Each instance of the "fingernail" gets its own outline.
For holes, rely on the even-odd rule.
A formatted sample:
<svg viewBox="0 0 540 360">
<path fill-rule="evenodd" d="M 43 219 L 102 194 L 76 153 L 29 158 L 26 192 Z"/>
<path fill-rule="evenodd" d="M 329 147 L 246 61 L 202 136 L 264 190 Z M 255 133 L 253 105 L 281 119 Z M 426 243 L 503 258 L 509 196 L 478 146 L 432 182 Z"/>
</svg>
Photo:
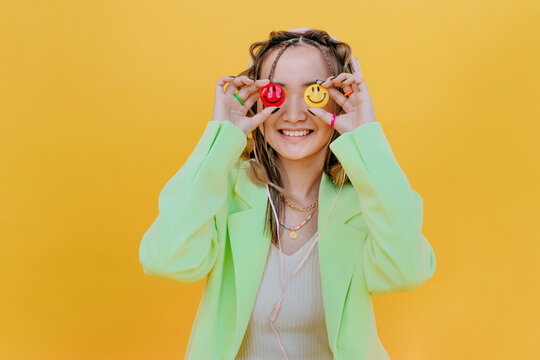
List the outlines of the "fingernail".
<svg viewBox="0 0 540 360">
<path fill-rule="evenodd" d="M 279 110 L 280 108 L 279 107 L 275 109 L 270 113 L 273 114 Z"/>
<path fill-rule="evenodd" d="M 313 115 L 316 116 L 313 112 L 308 109 L 307 110 L 308 112 Z"/>
</svg>

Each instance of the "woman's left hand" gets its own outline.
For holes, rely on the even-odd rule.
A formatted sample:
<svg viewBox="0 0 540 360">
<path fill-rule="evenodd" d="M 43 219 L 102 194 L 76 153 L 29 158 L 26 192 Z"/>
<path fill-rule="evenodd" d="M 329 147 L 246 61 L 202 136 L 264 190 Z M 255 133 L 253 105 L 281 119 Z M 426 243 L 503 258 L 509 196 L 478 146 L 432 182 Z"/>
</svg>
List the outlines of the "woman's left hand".
<svg viewBox="0 0 540 360">
<path fill-rule="evenodd" d="M 342 107 L 345 113 L 337 116 L 334 122 L 334 128 L 341 134 L 351 131 L 364 124 L 376 121 L 372 99 L 362 75 L 360 71 L 353 74 L 349 73 L 342 73 L 335 77 L 330 77 L 319 85 L 327 89 L 331 97 L 336 103 Z M 320 108 L 310 107 L 309 110 L 330 125 L 332 120 L 333 114 Z M 337 85 L 343 89 L 345 93 L 354 90 L 352 94 L 347 97 L 332 86 Z"/>
</svg>

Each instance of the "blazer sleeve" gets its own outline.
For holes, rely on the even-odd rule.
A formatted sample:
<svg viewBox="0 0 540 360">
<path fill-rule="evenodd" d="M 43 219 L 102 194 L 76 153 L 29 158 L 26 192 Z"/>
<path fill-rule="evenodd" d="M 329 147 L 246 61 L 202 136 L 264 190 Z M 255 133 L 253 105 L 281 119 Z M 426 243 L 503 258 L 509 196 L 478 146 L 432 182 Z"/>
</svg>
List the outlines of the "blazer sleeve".
<svg viewBox="0 0 540 360">
<path fill-rule="evenodd" d="M 229 121 L 210 121 L 191 155 L 177 173 L 165 184 L 158 197 L 159 214 L 142 238 L 139 251 L 139 260 L 146 275 L 183 282 L 193 282 L 201 279 L 209 273 L 216 261 L 219 251 L 218 234 L 221 230 L 216 225 L 216 214 L 227 211 L 229 184 L 237 162 L 247 143 L 245 133 Z"/>
<path fill-rule="evenodd" d="M 436 265 L 434 252 L 426 237 L 422 234 L 423 202 L 421 196 L 410 187 L 408 180 L 396 160 L 379 121 L 364 124 L 352 131 L 344 133 L 330 144 L 331 150 L 340 161 L 359 197 L 359 202 L 368 232 L 362 251 L 362 260 L 369 294 L 381 296 L 391 292 L 405 292 L 415 289 L 433 276 Z"/>
</svg>

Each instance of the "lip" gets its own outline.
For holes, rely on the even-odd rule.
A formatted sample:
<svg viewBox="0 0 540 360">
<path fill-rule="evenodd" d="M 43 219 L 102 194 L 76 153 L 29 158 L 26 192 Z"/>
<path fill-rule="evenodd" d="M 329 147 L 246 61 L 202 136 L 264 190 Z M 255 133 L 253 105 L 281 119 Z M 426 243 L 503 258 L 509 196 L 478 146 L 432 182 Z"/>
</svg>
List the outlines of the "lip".
<svg viewBox="0 0 540 360">
<path fill-rule="evenodd" d="M 292 130 L 288 129 L 281 129 L 279 130 L 294 131 L 298 131 L 307 130 L 312 131 L 308 134 L 303 136 L 289 136 L 284 134 L 279 131 L 278 132 L 279 135 L 284 139 L 288 141 L 298 142 L 306 139 L 314 133 L 314 130 L 310 129 L 296 129 Z"/>
<path fill-rule="evenodd" d="M 313 131 L 313 129 L 307 128 L 279 128 L 278 131 L 280 130 L 283 131 L 290 131 L 288 132 L 297 131 Z"/>
</svg>

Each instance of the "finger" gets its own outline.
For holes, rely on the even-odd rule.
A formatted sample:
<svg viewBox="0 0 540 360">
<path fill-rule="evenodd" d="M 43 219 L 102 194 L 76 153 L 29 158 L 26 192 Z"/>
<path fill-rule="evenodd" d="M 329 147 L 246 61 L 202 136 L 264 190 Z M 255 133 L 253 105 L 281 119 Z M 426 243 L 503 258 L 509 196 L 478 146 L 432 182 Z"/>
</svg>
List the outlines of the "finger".
<svg viewBox="0 0 540 360">
<path fill-rule="evenodd" d="M 336 88 L 341 92 L 343 96 L 347 98 L 353 93 L 354 93 L 354 89 L 349 85 L 343 84 L 343 83 L 338 86 L 333 87 Z"/>
<path fill-rule="evenodd" d="M 321 80 L 321 82 L 322 83 L 318 84 L 326 88 L 332 85 L 332 83 L 331 81 L 337 76 L 330 76 L 325 80 Z"/>
<path fill-rule="evenodd" d="M 362 77 L 356 75 L 352 75 L 352 76 L 342 81 L 342 84 L 346 85 L 350 85 L 354 83 L 360 84 L 363 83 L 363 78 L 360 78 Z"/>
<path fill-rule="evenodd" d="M 353 76 L 352 74 L 348 73 L 341 73 L 332 80 L 331 79 L 332 84 L 344 84 L 349 78 Z"/>
<path fill-rule="evenodd" d="M 245 85 L 249 85 L 254 81 L 244 76 L 241 77 L 238 77 L 234 79 L 228 85 L 226 91 L 225 89 L 225 94 L 229 96 L 233 95 L 235 93 Z"/>
<path fill-rule="evenodd" d="M 340 106 L 343 107 L 343 104 L 349 99 L 343 95 L 341 92 L 334 88 L 329 88 L 327 89 L 329 93 L 331 98 Z"/>
<path fill-rule="evenodd" d="M 347 79 L 340 81 L 340 77 L 341 78 L 351 75 L 352 74 L 346 73 L 342 73 L 345 75 L 340 75 L 336 77 L 327 79 L 324 83 L 320 84 L 328 90 L 332 89 L 336 89 L 339 91 L 343 90 L 343 93 L 351 92 L 349 91 L 353 89 L 348 85 L 343 85 L 343 84 Z M 335 86 L 338 85 L 340 86 Z"/>
<path fill-rule="evenodd" d="M 354 90 L 354 92 L 360 93 L 362 90 L 361 86 L 359 85 L 361 84 L 354 83 L 351 85 L 353 90 Z"/>
<path fill-rule="evenodd" d="M 242 87 L 237 93 L 237 95 L 243 99 L 247 99 L 247 98 L 251 97 L 252 93 L 259 92 L 259 89 L 269 84 L 270 80 L 268 79 L 262 79 L 254 82 L 253 84 Z"/>
<path fill-rule="evenodd" d="M 361 83 L 354 82 L 351 86 L 352 86 L 355 91 L 355 92 L 362 93 L 368 93 L 369 95 L 369 91 L 365 82 L 361 82 Z"/>
<path fill-rule="evenodd" d="M 344 96 L 348 98 L 349 97 L 353 94 L 353 93 L 358 91 L 358 89 L 355 90 L 352 86 L 353 84 L 357 84 L 362 82 L 361 78 L 355 75 L 350 74 L 340 82 L 340 86 L 341 86 L 344 92 Z M 340 79 L 335 79 L 338 80 Z"/>
<path fill-rule="evenodd" d="M 322 86 L 327 88 L 332 86 L 336 84 L 341 84 L 351 76 L 353 76 L 353 75 L 349 73 L 343 72 L 336 76 L 331 77 L 326 80 L 322 85 L 321 83 Z"/>
<path fill-rule="evenodd" d="M 232 96 L 236 91 L 238 89 L 246 85 L 250 85 L 255 81 L 244 75 L 237 77 L 230 83 L 225 92 L 226 95 L 230 95 Z"/>
<path fill-rule="evenodd" d="M 352 88 L 350 85 L 342 84 L 341 85 L 341 89 L 342 89 L 344 94 L 345 94 L 349 93 Z"/>
<path fill-rule="evenodd" d="M 222 76 L 216 83 L 216 94 L 223 94 L 224 90 L 223 88 L 225 85 L 225 84 L 229 83 L 234 80 L 235 77 L 233 76 Z"/>
<path fill-rule="evenodd" d="M 309 111 L 316 116 L 321 119 L 329 125 L 330 125 L 333 115 L 333 113 L 330 113 L 323 109 L 321 108 L 311 107 L 310 106 Z"/>
<path fill-rule="evenodd" d="M 253 92 L 245 101 L 244 99 L 244 105 L 243 105 L 246 109 L 246 111 L 252 107 L 255 102 L 259 99 L 260 94 L 257 90 L 257 92 Z"/>
<path fill-rule="evenodd" d="M 269 84 L 270 83 L 270 79 L 259 79 L 255 81 L 255 84 L 256 86 L 261 88 Z"/>
<path fill-rule="evenodd" d="M 254 129 L 260 125 L 262 123 L 277 109 L 279 109 L 278 107 L 272 106 L 273 107 L 268 107 L 258 113 L 252 117 L 251 116 L 252 126 L 251 128 Z"/>
</svg>

